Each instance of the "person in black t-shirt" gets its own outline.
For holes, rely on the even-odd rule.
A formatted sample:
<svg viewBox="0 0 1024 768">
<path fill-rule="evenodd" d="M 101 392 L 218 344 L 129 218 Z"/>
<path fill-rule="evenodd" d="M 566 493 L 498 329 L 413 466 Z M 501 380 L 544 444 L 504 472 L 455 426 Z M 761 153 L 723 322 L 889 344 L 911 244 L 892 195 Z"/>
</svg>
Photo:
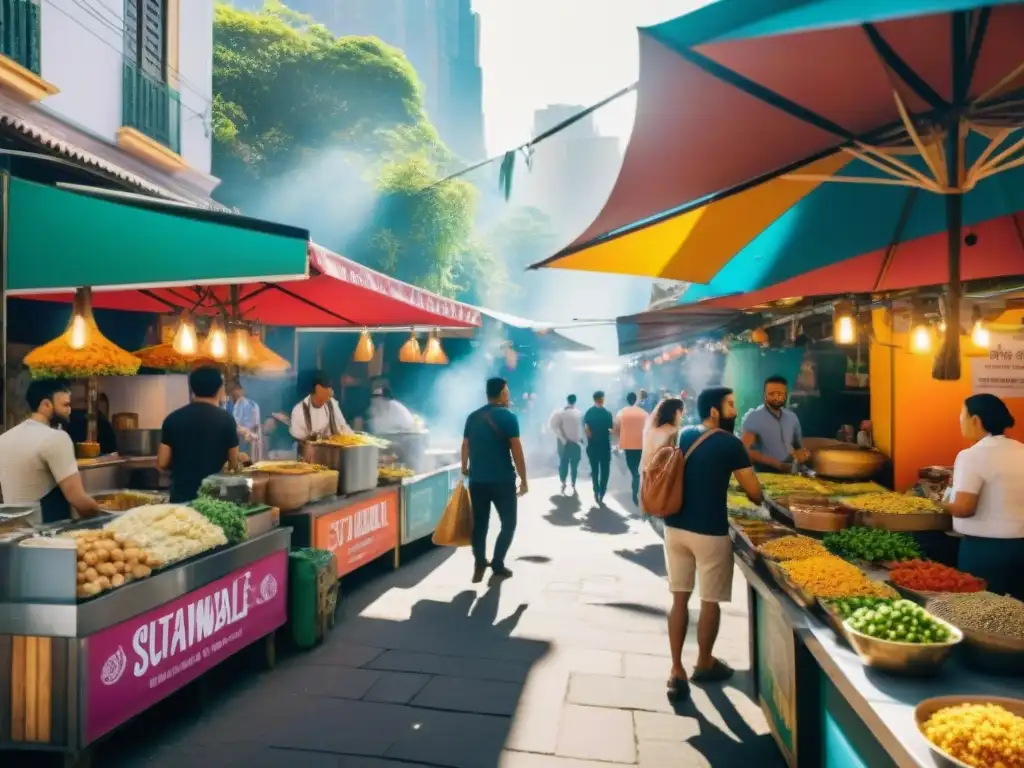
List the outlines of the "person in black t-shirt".
<svg viewBox="0 0 1024 768">
<path fill-rule="evenodd" d="M 603 505 L 603 499 L 607 489 L 609 478 L 611 454 L 611 433 L 614 427 L 614 417 L 604 406 L 604 391 L 596 391 L 593 396 L 594 404 L 584 415 L 583 422 L 587 439 L 587 454 L 590 463 L 595 500 L 599 505 Z"/>
<path fill-rule="evenodd" d="M 683 468 L 684 499 L 681 511 L 664 519 L 666 564 L 673 603 L 669 618 L 669 634 L 672 668 L 668 684 L 669 694 L 684 699 L 688 692 L 687 678 L 680 659 L 688 625 L 688 603 L 696 582 L 699 581 L 701 605 L 698 624 L 698 656 L 692 677 L 693 682 L 720 682 L 732 676 L 732 669 L 711 655 L 720 624 L 720 603 L 731 600 L 733 570 L 732 545 L 728 533 L 727 496 L 730 480 L 733 476 L 752 501 L 762 502 L 761 490 L 744 443 L 733 433 L 737 414 L 733 390 L 723 387 L 705 389 L 697 398 L 697 409 L 702 425 L 681 430 L 678 447 L 685 454 L 692 449 Z"/>
<path fill-rule="evenodd" d="M 239 446 L 236 422 L 231 414 L 219 406 L 223 393 L 223 377 L 217 368 L 210 366 L 196 368 L 189 376 L 189 384 L 193 397 L 192 402 L 167 416 L 162 425 L 161 444 L 158 451 L 157 464 L 161 470 L 170 469 L 172 481 L 170 503 L 183 503 L 195 499 L 203 479 L 221 471 L 226 462 L 233 470 L 237 465 Z"/>
</svg>

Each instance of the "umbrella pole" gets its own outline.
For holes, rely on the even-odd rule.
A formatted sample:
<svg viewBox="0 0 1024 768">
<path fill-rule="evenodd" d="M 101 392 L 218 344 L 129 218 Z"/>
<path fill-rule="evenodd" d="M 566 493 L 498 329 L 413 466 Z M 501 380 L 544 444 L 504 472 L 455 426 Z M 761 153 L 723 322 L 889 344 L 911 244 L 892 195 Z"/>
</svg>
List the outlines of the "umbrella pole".
<svg viewBox="0 0 1024 768">
<path fill-rule="evenodd" d="M 933 367 L 933 378 L 937 380 L 959 380 L 961 373 L 960 338 L 961 332 L 961 305 L 962 297 L 961 274 L 962 219 L 962 193 L 947 193 L 946 200 L 948 282 L 946 301 L 946 328 L 945 337 Z"/>
</svg>

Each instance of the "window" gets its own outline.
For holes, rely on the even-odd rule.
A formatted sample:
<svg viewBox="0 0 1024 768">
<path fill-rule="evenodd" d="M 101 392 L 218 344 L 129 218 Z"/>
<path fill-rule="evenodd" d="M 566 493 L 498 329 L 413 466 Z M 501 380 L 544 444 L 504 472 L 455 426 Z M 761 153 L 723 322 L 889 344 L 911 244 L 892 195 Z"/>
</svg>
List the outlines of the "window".
<svg viewBox="0 0 1024 768">
<path fill-rule="evenodd" d="M 166 20 L 165 0 L 126 0 L 125 9 L 125 57 L 138 67 L 147 75 L 161 82 L 166 81 L 166 42 L 165 38 Z"/>
</svg>

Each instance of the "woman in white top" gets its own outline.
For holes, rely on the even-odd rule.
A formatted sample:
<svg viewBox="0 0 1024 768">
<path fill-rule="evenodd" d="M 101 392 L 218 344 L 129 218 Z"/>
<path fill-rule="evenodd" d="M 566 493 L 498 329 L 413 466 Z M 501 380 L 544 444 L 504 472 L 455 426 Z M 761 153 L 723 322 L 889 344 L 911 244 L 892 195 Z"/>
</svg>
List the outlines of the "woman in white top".
<svg viewBox="0 0 1024 768">
<path fill-rule="evenodd" d="M 652 413 L 650 424 L 644 433 L 642 450 L 639 466 L 639 471 L 641 478 L 641 488 L 644 469 L 659 449 L 678 440 L 684 413 L 684 404 L 681 399 L 669 398 L 661 401 Z M 641 512 L 645 511 L 640 503 Z"/>
<path fill-rule="evenodd" d="M 961 432 L 973 445 L 959 453 L 955 461 L 952 487 L 944 507 L 954 518 L 953 529 L 962 535 L 958 558 L 959 569 L 987 580 L 990 591 L 1024 599 L 1024 506 L 1024 444 L 1006 436 L 1005 432 L 1014 426 L 1014 419 L 1003 401 L 992 394 L 978 394 L 967 398 L 960 416 Z"/>
</svg>

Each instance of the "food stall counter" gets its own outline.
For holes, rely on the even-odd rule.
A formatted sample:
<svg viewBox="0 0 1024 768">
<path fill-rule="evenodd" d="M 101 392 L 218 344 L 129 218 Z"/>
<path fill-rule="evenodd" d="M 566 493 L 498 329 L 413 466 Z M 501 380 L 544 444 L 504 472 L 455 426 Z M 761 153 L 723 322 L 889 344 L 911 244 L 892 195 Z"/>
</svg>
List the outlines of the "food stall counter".
<svg viewBox="0 0 1024 768">
<path fill-rule="evenodd" d="M 436 470 L 401 479 L 401 497 L 400 501 L 401 529 L 400 542 L 402 546 L 432 535 L 443 514 L 449 497 L 461 478 L 461 464 L 452 464 Z"/>
<path fill-rule="evenodd" d="M 751 557 L 744 557 L 738 540 L 735 560 L 748 585 L 750 648 L 755 697 L 765 714 L 774 738 L 790 766 L 821 766 L 825 768 L 881 768 L 915 766 L 931 768 L 936 764 L 926 739 L 918 732 L 914 715 L 916 705 L 927 698 L 952 694 L 1018 698 L 1020 686 L 1011 679 L 979 674 L 962 666 L 954 655 L 935 677 L 901 677 L 867 668 L 826 623 L 794 603 L 761 567 L 750 565 Z"/>
<path fill-rule="evenodd" d="M 287 562 L 291 530 L 277 529 L 253 539 L 197 557 L 81 603 L 61 603 L 21 600 L 9 589 L 6 601 L 0 603 L 0 713 L 0 749 L 45 750 L 76 753 L 180 688 L 236 652 L 262 638 L 269 638 L 285 623 L 287 603 Z"/>
</svg>

